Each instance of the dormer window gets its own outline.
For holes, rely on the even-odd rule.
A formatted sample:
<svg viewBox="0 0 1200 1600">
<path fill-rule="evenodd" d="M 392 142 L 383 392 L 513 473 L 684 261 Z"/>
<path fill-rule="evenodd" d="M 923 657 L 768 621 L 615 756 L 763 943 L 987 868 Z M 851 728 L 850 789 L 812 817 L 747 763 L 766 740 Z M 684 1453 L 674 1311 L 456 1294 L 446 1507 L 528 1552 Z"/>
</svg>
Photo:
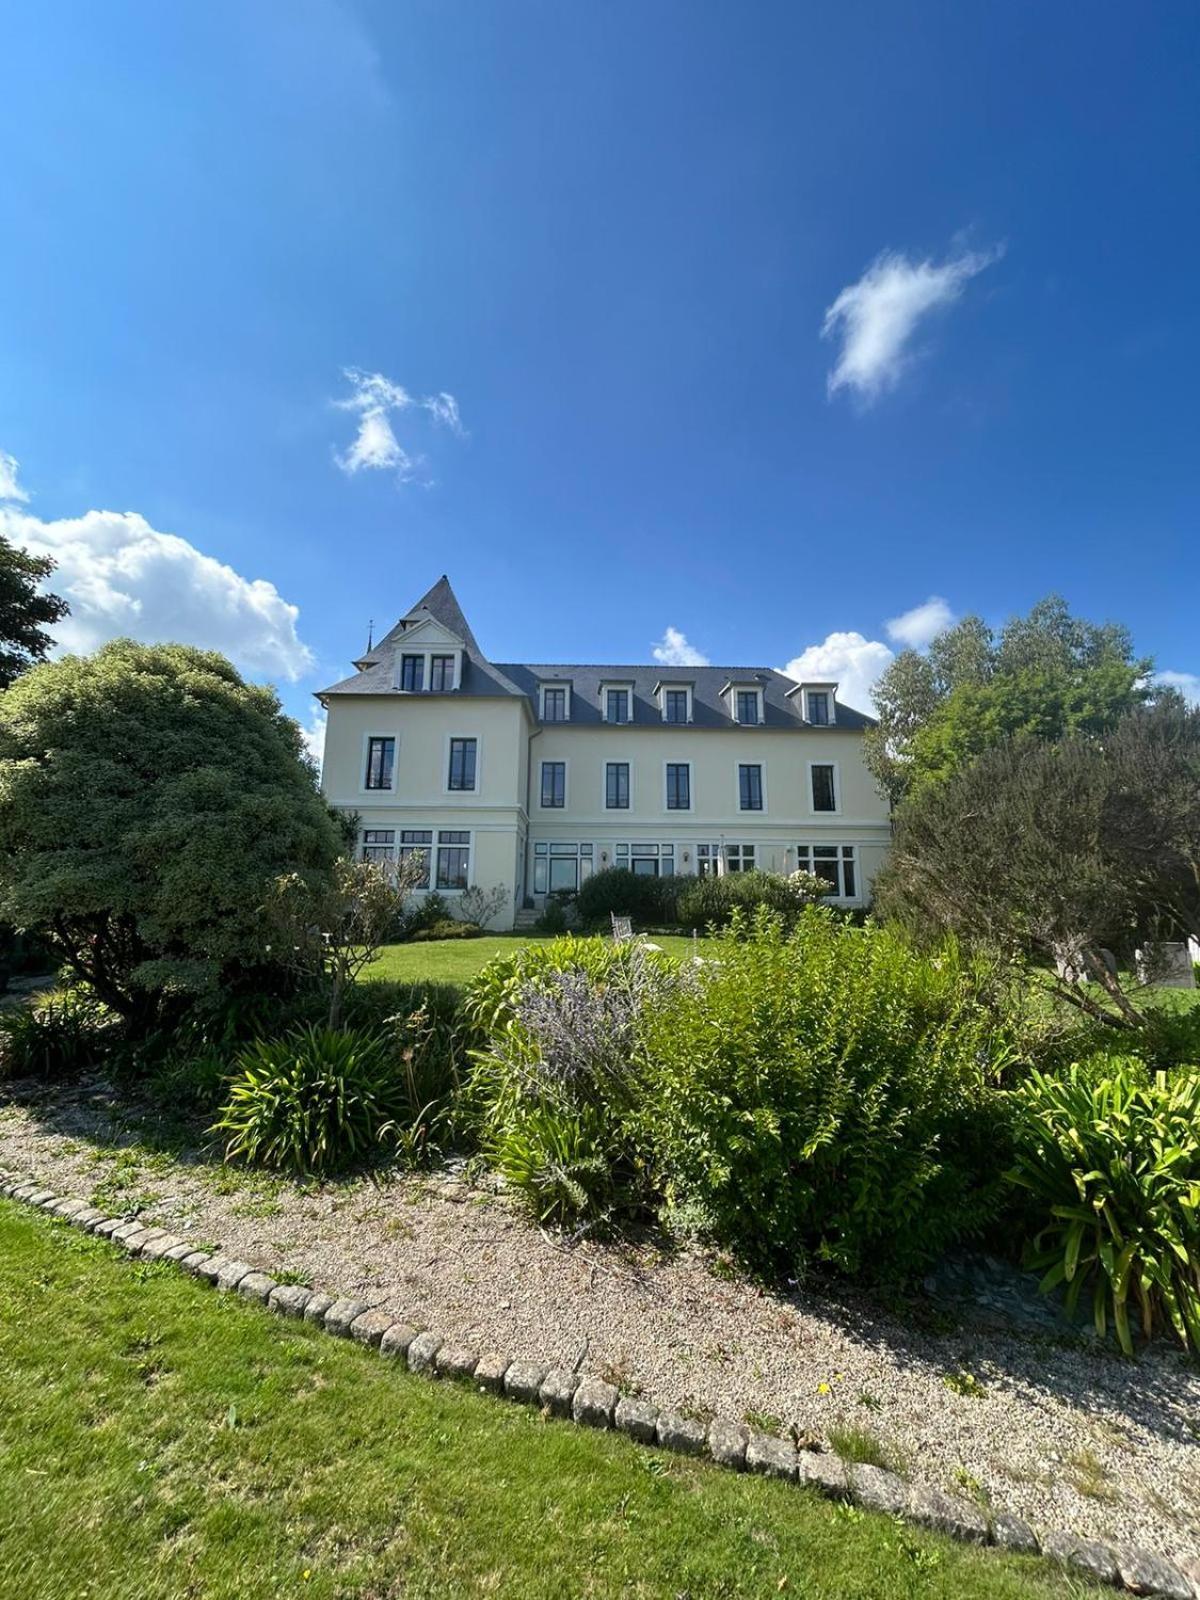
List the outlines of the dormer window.
<svg viewBox="0 0 1200 1600">
<path fill-rule="evenodd" d="M 605 720 L 610 723 L 625 724 L 631 722 L 631 692 L 628 687 L 610 688 L 605 690 L 604 712 Z"/>
<path fill-rule="evenodd" d="M 449 693 L 459 687 L 462 652 L 442 647 L 428 650 L 407 649 L 398 653 L 395 663 L 394 687 L 403 693 Z"/>
<path fill-rule="evenodd" d="M 401 660 L 400 687 L 403 692 L 420 692 L 424 686 L 424 670 L 425 656 L 416 654 L 403 654 Z"/>
<path fill-rule="evenodd" d="M 570 716 L 570 693 L 569 686 L 564 684 L 542 684 L 541 689 L 541 719 L 545 722 L 567 722 Z"/>
<path fill-rule="evenodd" d="M 760 708 L 761 700 L 760 691 L 740 689 L 736 691 L 736 719 L 740 725 L 757 725 L 761 720 Z"/>
<path fill-rule="evenodd" d="M 810 681 L 796 684 L 786 692 L 786 696 L 795 706 L 802 721 L 809 726 L 822 727 L 836 726 L 837 714 L 836 694 L 838 685 L 832 681 Z"/>
<path fill-rule="evenodd" d="M 691 684 L 678 684 L 660 683 L 654 687 L 659 703 L 663 722 L 674 725 L 684 725 L 690 723 L 693 715 L 692 688 Z"/>
<path fill-rule="evenodd" d="M 455 681 L 455 657 L 451 654 L 435 654 L 430 657 L 430 691 L 435 692 L 443 692 L 453 690 Z"/>
<path fill-rule="evenodd" d="M 829 726 L 831 721 L 830 708 L 830 696 L 828 690 L 808 690 L 806 694 L 806 718 L 809 723 L 818 726 Z"/>
</svg>

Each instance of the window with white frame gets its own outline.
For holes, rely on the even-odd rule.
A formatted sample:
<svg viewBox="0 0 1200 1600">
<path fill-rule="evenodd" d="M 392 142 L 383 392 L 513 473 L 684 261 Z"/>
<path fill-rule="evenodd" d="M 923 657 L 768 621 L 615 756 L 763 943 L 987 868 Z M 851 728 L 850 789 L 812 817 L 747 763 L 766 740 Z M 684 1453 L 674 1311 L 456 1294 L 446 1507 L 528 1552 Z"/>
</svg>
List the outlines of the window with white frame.
<svg viewBox="0 0 1200 1600">
<path fill-rule="evenodd" d="M 756 847 L 752 844 L 726 844 L 725 851 L 725 870 L 729 873 L 751 872 L 755 869 Z"/>
<path fill-rule="evenodd" d="M 623 724 L 629 723 L 631 719 L 631 691 L 626 687 L 610 687 L 605 690 L 605 720 L 610 723 Z"/>
<path fill-rule="evenodd" d="M 691 807 L 691 763 L 665 763 L 665 787 L 666 809 L 676 811 L 689 811 Z"/>
<path fill-rule="evenodd" d="M 430 882 L 430 860 L 433 841 L 433 831 L 428 829 L 403 829 L 400 834 L 399 860 L 403 862 L 417 854 L 422 858 L 423 870 L 420 877 L 414 886 L 419 889 L 428 889 Z"/>
<path fill-rule="evenodd" d="M 436 885 L 437 890 L 464 890 L 470 885 L 470 832 L 465 830 L 443 830 L 438 830 Z"/>
<path fill-rule="evenodd" d="M 843 899 L 852 900 L 857 898 L 857 881 L 855 847 L 851 845 L 805 844 L 797 847 L 797 869 L 823 879 L 829 884 L 832 895 Z"/>
<path fill-rule="evenodd" d="M 762 691 L 756 688 L 736 688 L 735 693 L 735 718 L 740 725 L 759 725 L 762 721 Z"/>
<path fill-rule="evenodd" d="M 656 876 L 673 876 L 675 869 L 675 848 L 673 843 L 618 843 L 614 850 L 615 866 L 632 871 L 635 875 Z"/>
<path fill-rule="evenodd" d="M 573 892 L 592 875 L 595 849 L 591 843 L 535 842 L 534 850 L 533 893 L 538 894 L 561 892 Z"/>
<path fill-rule="evenodd" d="M 763 794 L 762 765 L 755 763 L 742 763 L 738 768 L 739 809 L 743 811 L 763 811 Z"/>
<path fill-rule="evenodd" d="M 402 691 L 417 692 L 422 691 L 424 684 L 424 654 L 403 654 L 401 658 L 400 687 Z"/>
<path fill-rule="evenodd" d="M 807 691 L 806 699 L 807 703 L 807 719 L 810 724 L 821 726 L 828 726 L 831 722 L 830 695 L 828 691 L 822 690 Z"/>
<path fill-rule="evenodd" d="M 394 853 L 395 831 L 391 829 L 364 829 L 362 835 L 361 860 L 378 863 L 391 861 Z"/>
<path fill-rule="evenodd" d="M 718 875 L 722 872 L 740 872 L 753 870 L 755 865 L 755 846 L 751 844 L 699 844 L 697 848 L 697 874 L 702 877 Z M 724 858 L 724 865 L 722 869 L 722 854 Z"/>
<path fill-rule="evenodd" d="M 472 737 L 454 737 L 449 740 L 448 787 L 449 791 L 474 791 L 476 787 L 477 753 L 477 740 Z"/>
<path fill-rule="evenodd" d="M 662 719 L 665 723 L 677 725 L 687 724 L 691 719 L 691 689 L 685 686 L 673 687 L 663 687 L 661 700 L 662 710 Z"/>
<path fill-rule="evenodd" d="M 630 809 L 630 767 L 628 762 L 608 762 L 605 769 L 605 809 Z"/>
<path fill-rule="evenodd" d="M 443 692 L 453 690 L 455 677 L 455 657 L 451 654 L 435 654 L 430 656 L 430 691 L 435 692 Z"/>
<path fill-rule="evenodd" d="M 396 742 L 394 737 L 382 736 L 370 736 L 367 741 L 364 787 L 368 790 L 389 790 L 393 788 Z"/>
<path fill-rule="evenodd" d="M 835 765 L 831 763 L 812 763 L 810 767 L 811 779 L 812 809 L 816 812 L 837 812 L 837 803 Z"/>
<path fill-rule="evenodd" d="M 543 722 L 564 722 L 568 720 L 568 690 L 566 686 L 543 685 L 541 689 L 542 705 L 541 713 Z"/>
<path fill-rule="evenodd" d="M 566 791 L 566 763 L 562 761 L 543 761 L 541 765 L 541 806 L 545 809 L 565 809 Z"/>
</svg>

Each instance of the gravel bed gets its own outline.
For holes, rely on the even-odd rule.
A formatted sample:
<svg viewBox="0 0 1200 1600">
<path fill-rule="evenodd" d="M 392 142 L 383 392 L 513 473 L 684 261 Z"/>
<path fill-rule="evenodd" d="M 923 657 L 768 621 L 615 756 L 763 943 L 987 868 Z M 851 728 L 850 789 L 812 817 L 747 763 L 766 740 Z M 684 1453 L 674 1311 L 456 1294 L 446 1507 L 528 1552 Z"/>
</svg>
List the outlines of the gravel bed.
<svg viewBox="0 0 1200 1600">
<path fill-rule="evenodd" d="M 763 1431 L 794 1429 L 801 1442 L 826 1443 L 840 1430 L 865 1430 L 910 1480 L 974 1497 L 1035 1524 L 1182 1556 L 1200 1553 L 1200 1369 L 1165 1343 L 1131 1363 L 1091 1340 L 993 1325 L 970 1304 L 919 1299 L 894 1312 L 863 1296 L 816 1291 L 769 1292 L 697 1252 L 668 1253 L 652 1242 L 570 1245 L 535 1228 L 492 1188 L 470 1185 L 454 1173 L 304 1188 L 233 1171 L 195 1151 L 177 1159 L 160 1154 L 102 1079 L 63 1089 L 10 1083 L 0 1099 L 0 1165 L 116 1211 L 128 1208 L 145 1221 L 276 1273 L 286 1268 L 320 1290 L 384 1309 L 419 1328 L 432 1326 L 460 1347 L 534 1354 L 549 1367 L 586 1370 L 687 1417 L 744 1417 Z"/>
</svg>

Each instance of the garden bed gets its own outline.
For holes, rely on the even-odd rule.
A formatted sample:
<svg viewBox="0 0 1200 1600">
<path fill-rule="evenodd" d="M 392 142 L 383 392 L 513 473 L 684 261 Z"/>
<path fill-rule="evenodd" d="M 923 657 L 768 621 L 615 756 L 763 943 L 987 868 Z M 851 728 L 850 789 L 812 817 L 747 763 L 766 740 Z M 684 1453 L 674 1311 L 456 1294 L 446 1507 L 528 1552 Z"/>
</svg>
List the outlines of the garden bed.
<svg viewBox="0 0 1200 1600">
<path fill-rule="evenodd" d="M 658 1240 L 570 1245 L 533 1227 L 492 1186 L 470 1186 L 458 1172 L 308 1187 L 239 1173 L 205 1156 L 95 1078 L 67 1087 L 10 1083 L 0 1104 L 0 1167 L 30 1173 L 61 1189 L 222 1245 L 258 1265 L 357 1296 L 479 1348 L 530 1349 L 568 1367 L 578 1360 L 660 1403 L 697 1413 L 752 1417 L 758 1427 L 794 1428 L 802 1439 L 839 1444 L 850 1456 L 885 1459 L 916 1480 L 977 1497 L 1034 1522 L 1189 1556 L 1200 1549 L 1200 1370 L 1165 1343 L 1132 1362 L 1069 1332 L 994 1326 L 973 1300 L 916 1299 L 901 1306 L 815 1287 L 769 1293 L 710 1256 L 666 1250 Z"/>
</svg>

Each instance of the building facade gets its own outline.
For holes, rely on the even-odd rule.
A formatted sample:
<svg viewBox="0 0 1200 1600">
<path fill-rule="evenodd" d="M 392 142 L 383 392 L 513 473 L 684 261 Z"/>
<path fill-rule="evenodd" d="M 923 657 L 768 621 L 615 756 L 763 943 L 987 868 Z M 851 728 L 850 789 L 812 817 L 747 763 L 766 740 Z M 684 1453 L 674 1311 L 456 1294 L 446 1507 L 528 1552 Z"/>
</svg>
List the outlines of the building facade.
<svg viewBox="0 0 1200 1600">
<path fill-rule="evenodd" d="M 484 657 L 445 576 L 355 666 L 355 674 L 318 694 L 328 712 L 322 782 L 328 802 L 359 817 L 359 853 L 378 860 L 421 851 L 430 888 L 452 900 L 470 885 L 506 891 L 492 926 L 510 927 L 521 908 L 540 908 L 548 894 L 576 890 L 592 873 L 614 867 L 658 875 L 806 869 L 826 878 L 838 904 L 864 906 L 891 837 L 888 808 L 863 762 L 862 737 L 872 720 L 838 701 L 835 682 L 795 683 L 773 669 L 498 663 Z"/>
</svg>

